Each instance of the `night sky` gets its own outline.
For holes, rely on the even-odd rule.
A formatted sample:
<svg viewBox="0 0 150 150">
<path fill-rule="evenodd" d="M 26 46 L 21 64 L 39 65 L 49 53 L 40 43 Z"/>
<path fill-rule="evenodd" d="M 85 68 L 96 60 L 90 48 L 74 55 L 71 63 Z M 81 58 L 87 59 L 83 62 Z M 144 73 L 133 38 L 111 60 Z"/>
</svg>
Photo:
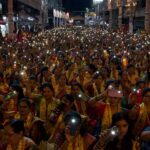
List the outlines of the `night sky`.
<svg viewBox="0 0 150 150">
<path fill-rule="evenodd" d="M 92 0 L 62 0 L 63 2 L 63 6 L 65 9 L 66 10 L 71 12 L 74 11 L 85 11 L 85 8 L 90 8 L 91 6 Z"/>
</svg>

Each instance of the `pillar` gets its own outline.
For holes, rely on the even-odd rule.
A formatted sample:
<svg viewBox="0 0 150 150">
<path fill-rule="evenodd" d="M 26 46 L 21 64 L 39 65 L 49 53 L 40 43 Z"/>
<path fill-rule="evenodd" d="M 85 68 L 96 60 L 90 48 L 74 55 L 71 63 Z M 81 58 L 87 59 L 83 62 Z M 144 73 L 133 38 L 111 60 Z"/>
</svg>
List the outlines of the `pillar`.
<svg viewBox="0 0 150 150">
<path fill-rule="evenodd" d="M 130 14 L 129 19 L 129 33 L 133 33 L 133 18 L 132 14 Z"/>
<path fill-rule="evenodd" d="M 109 27 L 112 28 L 113 26 L 113 7 L 112 9 L 113 0 L 110 0 L 109 5 Z"/>
<path fill-rule="evenodd" d="M 110 9 L 109 14 L 109 25 L 111 29 L 113 25 L 113 16 L 112 12 L 113 14 L 112 9 Z"/>
<path fill-rule="evenodd" d="M 13 15 L 13 0 L 8 0 L 8 31 L 10 38 L 12 36 L 14 29 Z"/>
<path fill-rule="evenodd" d="M 145 31 L 149 33 L 150 33 L 150 0 L 146 0 L 146 5 L 145 18 Z"/>
<path fill-rule="evenodd" d="M 122 26 L 122 5 L 119 5 L 118 7 L 119 11 L 118 20 L 118 27 L 121 28 Z"/>
</svg>

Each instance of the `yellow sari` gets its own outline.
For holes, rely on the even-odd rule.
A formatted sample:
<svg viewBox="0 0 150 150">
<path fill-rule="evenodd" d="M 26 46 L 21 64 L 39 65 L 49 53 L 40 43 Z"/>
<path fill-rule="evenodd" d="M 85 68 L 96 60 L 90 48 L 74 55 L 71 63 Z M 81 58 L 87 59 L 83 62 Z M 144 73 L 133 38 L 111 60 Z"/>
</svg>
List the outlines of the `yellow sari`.
<svg viewBox="0 0 150 150">
<path fill-rule="evenodd" d="M 40 118 L 43 120 L 47 120 L 48 115 L 50 115 L 51 111 L 55 109 L 59 102 L 55 99 L 53 98 L 52 102 L 47 105 L 46 103 L 46 99 L 44 98 L 42 98 L 40 104 Z"/>
<path fill-rule="evenodd" d="M 83 136 L 82 138 L 80 134 L 76 136 L 74 140 L 68 143 L 66 140 L 63 145 L 62 145 L 60 149 L 63 150 L 85 150 L 84 145 L 84 141 Z"/>
<path fill-rule="evenodd" d="M 25 150 L 25 145 L 26 143 L 24 137 L 21 139 L 20 140 L 16 150 Z M 6 150 L 13 150 L 11 144 L 8 144 Z"/>
<path fill-rule="evenodd" d="M 106 105 L 104 111 L 103 117 L 102 118 L 101 127 L 101 131 L 105 130 L 109 128 L 110 128 L 110 127 L 112 123 L 112 117 L 113 113 L 112 112 L 109 101 L 107 99 Z M 118 104 L 117 108 L 117 112 L 115 113 L 120 112 L 120 104 Z"/>
<path fill-rule="evenodd" d="M 146 108 L 144 104 L 145 103 L 140 104 L 140 108 L 138 117 L 136 122 L 135 123 L 133 130 L 132 129 L 133 135 L 138 136 L 140 133 L 142 129 L 143 129 L 147 119 L 148 119 L 148 116 Z"/>
<path fill-rule="evenodd" d="M 30 128 L 32 124 L 34 118 L 31 112 L 30 112 L 27 117 L 26 121 L 25 122 L 25 127 L 26 127 Z M 16 119 L 21 119 L 20 113 L 18 112 L 15 116 Z"/>
</svg>

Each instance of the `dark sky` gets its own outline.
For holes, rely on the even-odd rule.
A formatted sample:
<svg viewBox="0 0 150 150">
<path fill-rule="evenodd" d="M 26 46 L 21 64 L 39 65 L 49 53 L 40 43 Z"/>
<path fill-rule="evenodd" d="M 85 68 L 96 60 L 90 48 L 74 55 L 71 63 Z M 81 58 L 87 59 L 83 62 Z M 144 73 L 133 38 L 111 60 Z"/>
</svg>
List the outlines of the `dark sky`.
<svg viewBox="0 0 150 150">
<path fill-rule="evenodd" d="M 85 11 L 85 8 L 88 8 L 86 7 L 90 8 L 91 6 L 92 0 L 62 0 L 63 2 L 63 7 L 68 11 Z"/>
</svg>

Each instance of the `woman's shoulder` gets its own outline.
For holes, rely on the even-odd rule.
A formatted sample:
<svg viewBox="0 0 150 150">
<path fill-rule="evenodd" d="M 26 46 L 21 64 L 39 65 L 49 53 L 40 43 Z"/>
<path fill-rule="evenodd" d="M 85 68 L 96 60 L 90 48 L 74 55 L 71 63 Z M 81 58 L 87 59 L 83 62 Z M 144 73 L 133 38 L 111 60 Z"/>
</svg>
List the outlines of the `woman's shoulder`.
<svg viewBox="0 0 150 150">
<path fill-rule="evenodd" d="M 31 139 L 27 137 L 24 137 L 26 150 L 30 149 L 28 150 L 32 149 L 36 149 L 36 145 L 34 141 Z"/>
<path fill-rule="evenodd" d="M 83 137 L 85 144 L 87 147 L 88 148 L 95 143 L 96 143 L 96 138 L 90 134 L 88 133 L 86 133 Z"/>
</svg>

